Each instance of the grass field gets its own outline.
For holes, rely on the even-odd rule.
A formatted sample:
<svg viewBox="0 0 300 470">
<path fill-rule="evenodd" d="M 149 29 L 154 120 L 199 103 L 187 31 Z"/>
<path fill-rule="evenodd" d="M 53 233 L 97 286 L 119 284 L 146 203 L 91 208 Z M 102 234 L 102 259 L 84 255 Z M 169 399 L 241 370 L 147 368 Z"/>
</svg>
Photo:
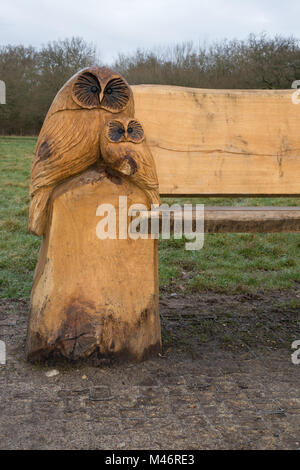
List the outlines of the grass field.
<svg viewBox="0 0 300 470">
<path fill-rule="evenodd" d="M 300 282 L 300 235 L 296 234 L 206 234 L 204 248 L 200 251 L 189 252 L 184 249 L 185 240 L 161 240 L 159 255 L 160 285 L 162 289 L 174 292 L 210 291 L 221 292 L 250 292 L 257 290 L 295 288 Z M 36 139 L 28 138 L 0 137 L 0 228 L 1 232 L 0 245 L 0 298 L 29 298 L 33 274 L 40 244 L 40 239 L 27 233 L 27 223 L 29 199 L 28 190 L 32 157 Z M 211 199 L 197 198 L 193 202 L 216 205 L 300 205 L 300 198 Z M 165 201 L 175 203 L 174 199 Z"/>
</svg>

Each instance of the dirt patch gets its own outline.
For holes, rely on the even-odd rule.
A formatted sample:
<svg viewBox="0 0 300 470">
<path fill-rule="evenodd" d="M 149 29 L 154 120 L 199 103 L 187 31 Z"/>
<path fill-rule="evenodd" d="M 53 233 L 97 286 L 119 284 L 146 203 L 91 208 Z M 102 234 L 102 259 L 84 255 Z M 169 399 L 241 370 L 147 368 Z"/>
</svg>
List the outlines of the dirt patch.
<svg viewBox="0 0 300 470">
<path fill-rule="evenodd" d="M 0 340 L 5 341 L 7 348 L 7 364 L 0 367 L 0 449 L 296 449 L 300 448 L 300 367 L 291 363 L 291 343 L 300 338 L 300 291 L 249 295 L 227 295 L 205 294 L 194 296 L 162 295 L 160 305 L 164 344 L 163 354 L 140 364 L 76 363 L 26 363 L 24 351 L 28 311 L 28 303 L 24 301 L 4 300 L 0 301 Z M 60 372 L 51 378 L 45 374 L 55 367 Z"/>
<path fill-rule="evenodd" d="M 173 348 L 178 347 L 185 351 L 198 352 L 218 349 L 232 351 L 238 351 L 251 348 L 261 351 L 283 349 L 290 349 L 292 342 L 300 338 L 300 291 L 279 292 L 236 295 L 230 295 L 210 293 L 190 296 L 181 296 L 177 294 L 166 295 L 161 299 L 160 308 L 162 319 L 164 346 Z"/>
</svg>

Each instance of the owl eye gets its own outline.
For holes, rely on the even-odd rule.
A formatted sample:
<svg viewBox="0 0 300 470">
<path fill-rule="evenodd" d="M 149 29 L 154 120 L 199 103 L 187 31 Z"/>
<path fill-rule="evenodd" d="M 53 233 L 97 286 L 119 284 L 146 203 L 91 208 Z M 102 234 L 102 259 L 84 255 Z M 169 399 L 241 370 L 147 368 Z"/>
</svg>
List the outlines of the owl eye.
<svg viewBox="0 0 300 470">
<path fill-rule="evenodd" d="M 101 103 L 101 107 L 108 110 L 112 112 L 119 112 L 125 108 L 129 100 L 130 92 L 129 88 L 125 82 L 120 78 L 115 78 L 110 81 L 107 85 L 104 91 L 104 96 Z"/>
<path fill-rule="evenodd" d="M 73 89 L 74 96 L 75 100 L 81 105 L 88 108 L 98 107 L 100 104 L 99 96 L 100 90 L 100 85 L 96 77 L 92 74 L 88 72 L 85 72 L 78 77 L 74 84 Z"/>
<path fill-rule="evenodd" d="M 116 121 L 110 121 L 108 125 L 108 138 L 113 142 L 118 142 L 122 138 L 125 133 L 125 130 L 123 126 L 120 122 Z"/>
<path fill-rule="evenodd" d="M 141 143 L 144 138 L 144 131 L 142 125 L 137 121 L 133 120 L 129 122 L 129 124 L 127 128 L 127 133 L 129 140 L 135 143 Z"/>
</svg>

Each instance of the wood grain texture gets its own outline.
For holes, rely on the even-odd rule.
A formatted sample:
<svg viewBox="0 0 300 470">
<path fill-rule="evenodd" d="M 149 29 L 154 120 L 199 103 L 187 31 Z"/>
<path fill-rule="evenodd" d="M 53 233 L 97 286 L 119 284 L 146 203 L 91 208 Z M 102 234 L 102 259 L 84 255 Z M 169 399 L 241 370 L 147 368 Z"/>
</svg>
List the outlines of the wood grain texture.
<svg viewBox="0 0 300 470">
<path fill-rule="evenodd" d="M 150 148 L 155 159 L 161 195 L 300 195 L 300 140 L 299 136 L 300 106 L 292 103 L 292 93 L 296 90 L 214 90 L 155 85 L 138 85 L 132 87 L 134 95 L 136 116 L 143 124 Z"/>
<path fill-rule="evenodd" d="M 111 178 L 103 170 L 94 168 L 74 177 L 56 188 L 51 198 L 50 217 L 41 249 L 32 287 L 30 317 L 27 341 L 27 356 L 30 361 L 58 355 L 74 360 L 88 357 L 94 354 L 101 358 L 139 361 L 154 353 L 159 352 L 161 347 L 160 321 L 158 307 L 158 240 L 107 239 L 101 241 L 96 235 L 96 227 L 101 218 L 95 214 L 99 204 L 109 203 L 114 205 L 118 217 L 119 196 L 128 196 L 128 205 L 135 203 L 148 204 L 145 193 L 126 178 L 120 177 Z"/>
</svg>

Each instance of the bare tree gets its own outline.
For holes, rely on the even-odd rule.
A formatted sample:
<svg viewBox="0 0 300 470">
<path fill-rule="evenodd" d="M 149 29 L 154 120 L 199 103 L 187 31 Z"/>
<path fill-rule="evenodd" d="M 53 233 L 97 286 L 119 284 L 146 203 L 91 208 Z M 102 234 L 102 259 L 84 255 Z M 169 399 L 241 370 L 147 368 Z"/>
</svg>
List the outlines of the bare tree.
<svg viewBox="0 0 300 470">
<path fill-rule="evenodd" d="M 74 38 L 51 42 L 44 46 L 39 50 L 32 47 L 14 46 L 5 46 L 0 49 L 0 78 L 5 81 L 7 90 L 7 104 L 0 109 L 0 132 L 12 134 L 29 133 L 34 134 L 38 133 L 50 104 L 60 87 L 76 72 L 80 69 L 96 63 L 96 48 L 91 44 L 86 43 L 82 38 Z"/>
</svg>

